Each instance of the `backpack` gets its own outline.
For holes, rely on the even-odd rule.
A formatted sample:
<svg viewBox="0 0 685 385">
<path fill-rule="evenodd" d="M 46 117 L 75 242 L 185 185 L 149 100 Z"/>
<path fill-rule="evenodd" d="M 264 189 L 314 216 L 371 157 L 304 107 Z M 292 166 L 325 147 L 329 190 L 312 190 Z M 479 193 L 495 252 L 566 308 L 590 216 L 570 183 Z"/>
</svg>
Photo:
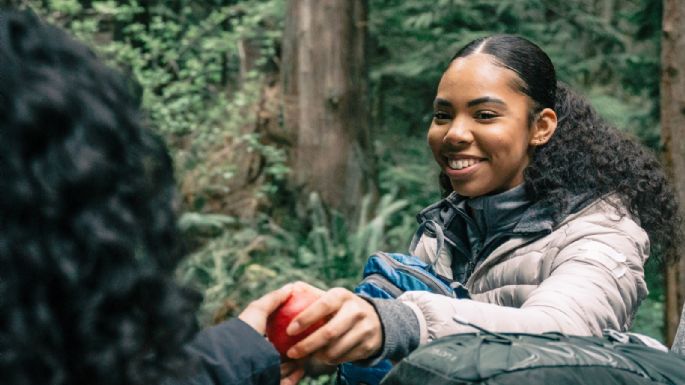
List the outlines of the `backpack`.
<svg viewBox="0 0 685 385">
<path fill-rule="evenodd" d="M 629 334 L 608 330 L 603 337 L 568 336 L 558 333 L 529 334 L 519 333 L 498 333 L 484 332 L 460 334 L 443 337 L 417 349 L 395 366 L 380 384 L 384 385 L 451 385 L 474 384 L 503 385 L 525 384 L 529 385 L 542 384 L 632 385 L 653 384 L 685 384 L 685 356 L 647 346 Z"/>
<path fill-rule="evenodd" d="M 464 298 L 468 296 L 466 289 L 458 283 L 450 281 L 436 274 L 432 265 L 423 261 L 415 256 L 394 253 L 376 252 L 366 262 L 363 273 L 363 279 L 355 289 L 356 294 L 374 298 L 391 299 L 399 297 L 404 291 L 428 291 L 458 298 Z M 338 375 L 338 384 L 345 385 L 378 385 L 383 377 L 389 372 L 392 366 L 389 360 L 383 360 L 379 364 L 369 367 L 362 366 L 352 363 L 345 363 L 339 366 Z"/>
</svg>

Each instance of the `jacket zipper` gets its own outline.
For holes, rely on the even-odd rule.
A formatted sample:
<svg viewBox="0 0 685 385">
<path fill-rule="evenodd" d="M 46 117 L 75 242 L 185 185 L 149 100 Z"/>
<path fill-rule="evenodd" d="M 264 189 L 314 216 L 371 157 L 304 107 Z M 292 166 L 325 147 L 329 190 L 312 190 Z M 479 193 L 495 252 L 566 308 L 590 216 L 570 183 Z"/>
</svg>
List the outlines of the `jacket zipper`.
<svg viewBox="0 0 685 385">
<path fill-rule="evenodd" d="M 467 276 L 467 280 L 471 276 L 475 269 L 477 261 L 482 260 L 484 261 L 495 249 L 492 248 L 492 245 L 498 240 L 503 237 L 510 237 L 514 235 L 512 232 L 496 234 L 495 238 L 490 240 L 489 244 L 483 246 L 477 253 L 474 258 L 470 258 L 466 268 Z"/>
<path fill-rule="evenodd" d="M 469 258 L 466 268 L 464 276 L 464 280 L 463 284 L 465 285 L 465 284 L 468 280 L 472 274 L 475 268 L 475 263 L 473 258 Z"/>
<path fill-rule="evenodd" d="M 468 260 L 467 265 L 465 270 L 462 284 L 465 285 L 468 280 L 475 269 L 476 262 L 478 259 L 478 255 L 472 255 L 470 250 L 465 250 L 465 248 L 461 246 L 461 252 L 466 256 Z M 467 222 L 467 226 L 471 226 L 475 227 L 475 224 L 471 218 L 460 210 L 454 207 L 454 209 L 458 215 L 459 215 Z"/>
</svg>

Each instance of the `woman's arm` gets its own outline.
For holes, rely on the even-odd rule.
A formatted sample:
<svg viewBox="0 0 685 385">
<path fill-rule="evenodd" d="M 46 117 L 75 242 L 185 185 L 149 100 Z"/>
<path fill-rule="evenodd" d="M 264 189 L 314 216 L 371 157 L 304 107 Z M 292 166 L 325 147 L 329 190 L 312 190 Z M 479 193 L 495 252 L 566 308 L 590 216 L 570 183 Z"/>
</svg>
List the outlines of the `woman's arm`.
<svg viewBox="0 0 685 385">
<path fill-rule="evenodd" d="M 616 229 L 606 228 L 603 232 L 580 238 L 562 247 L 554 257 L 549 275 L 538 287 L 531 287 L 531 291 L 520 308 L 507 307 L 471 300 L 459 300 L 425 292 L 407 292 L 399 300 L 416 305 L 412 307 L 420 321 L 422 341 L 429 341 L 445 335 L 474 331 L 473 328 L 458 322 L 454 318 L 465 321 L 495 332 L 521 332 L 538 333 L 556 331 L 574 335 L 601 335 L 603 328 L 622 330 L 628 329 L 639 304 L 647 293 L 643 270 L 646 248 L 629 235 Z M 515 288 L 503 286 L 494 290 L 511 290 Z"/>
</svg>

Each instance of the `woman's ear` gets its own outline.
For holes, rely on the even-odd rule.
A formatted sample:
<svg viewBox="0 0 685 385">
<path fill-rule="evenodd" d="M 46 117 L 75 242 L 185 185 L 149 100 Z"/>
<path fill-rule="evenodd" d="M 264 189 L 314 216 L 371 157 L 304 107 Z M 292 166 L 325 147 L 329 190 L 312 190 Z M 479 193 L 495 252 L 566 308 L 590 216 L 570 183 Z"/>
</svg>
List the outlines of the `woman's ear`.
<svg viewBox="0 0 685 385">
<path fill-rule="evenodd" d="M 557 127 L 557 116 L 554 110 L 550 108 L 544 108 L 537 116 L 533 124 L 531 138 L 529 144 L 532 146 L 541 146 L 548 142 L 554 133 Z"/>
</svg>

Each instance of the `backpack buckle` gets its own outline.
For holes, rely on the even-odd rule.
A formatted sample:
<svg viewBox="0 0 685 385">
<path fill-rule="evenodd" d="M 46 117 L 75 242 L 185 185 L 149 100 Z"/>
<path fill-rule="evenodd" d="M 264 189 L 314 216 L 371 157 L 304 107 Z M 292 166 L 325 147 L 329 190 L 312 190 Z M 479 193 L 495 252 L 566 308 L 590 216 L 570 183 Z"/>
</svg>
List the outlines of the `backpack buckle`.
<svg viewBox="0 0 685 385">
<path fill-rule="evenodd" d="M 630 342 L 630 337 L 626 334 L 613 329 L 604 329 L 603 332 L 603 336 L 607 337 L 610 341 L 626 344 Z"/>
</svg>

